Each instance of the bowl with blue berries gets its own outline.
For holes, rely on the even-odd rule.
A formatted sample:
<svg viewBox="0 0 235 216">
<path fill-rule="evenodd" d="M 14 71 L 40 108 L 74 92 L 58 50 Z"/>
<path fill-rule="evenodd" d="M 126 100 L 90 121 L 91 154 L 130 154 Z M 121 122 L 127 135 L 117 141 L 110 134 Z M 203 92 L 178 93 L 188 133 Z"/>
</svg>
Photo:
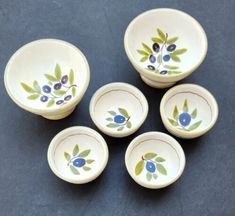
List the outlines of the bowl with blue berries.
<svg viewBox="0 0 235 216">
<path fill-rule="evenodd" d="M 54 39 L 41 39 L 29 43 L 23 46 L 14 53 L 6 65 L 4 79 L 6 89 L 9 95 L 14 102 L 23 109 L 46 118 L 55 120 L 63 118 L 69 115 L 75 108 L 82 98 L 87 89 L 90 78 L 90 72 L 88 63 L 85 56 L 83 54 L 77 47 L 65 41 Z"/>
<path fill-rule="evenodd" d="M 191 16 L 183 11 L 167 8 L 160 8 L 156 9 L 150 10 L 139 15 L 131 21 L 126 30 L 124 38 L 124 45 L 126 53 L 132 65 L 138 72 L 144 82 L 150 86 L 157 88 L 166 88 L 172 86 L 178 81 L 186 77 L 195 71 L 202 64 L 207 52 L 207 38 L 205 32 L 200 24 Z"/>
</svg>

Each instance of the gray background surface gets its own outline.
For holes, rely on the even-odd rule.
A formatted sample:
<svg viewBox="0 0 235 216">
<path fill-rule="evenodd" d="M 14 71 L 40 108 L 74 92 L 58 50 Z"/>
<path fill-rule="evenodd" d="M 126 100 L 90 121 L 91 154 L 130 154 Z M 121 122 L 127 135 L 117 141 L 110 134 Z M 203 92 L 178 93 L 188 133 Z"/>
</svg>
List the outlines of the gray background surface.
<svg viewBox="0 0 235 216">
<path fill-rule="evenodd" d="M 152 1 L 138 0 L 134 1 L 94 0 L 85 1 L 59 0 L 35 0 L 30 1 L 22 0 L 0 0 L 0 68 L 1 72 L 0 115 L 0 216 L 32 216 L 105 215 L 121 215 L 196 216 L 200 215 L 227 216 L 235 215 L 235 175 L 235 135 L 234 130 L 235 108 L 235 17 L 234 13 L 235 1 L 208 0 Z M 124 166 L 124 154 L 128 144 L 134 137 L 141 133 L 154 130 L 166 132 L 160 119 L 159 110 L 159 105 L 161 98 L 166 90 L 159 90 L 151 88 L 144 84 L 129 62 L 124 52 L 123 43 L 124 32 L 129 22 L 140 13 L 146 10 L 160 7 L 169 7 L 182 10 L 192 15 L 202 24 L 208 36 L 209 46 L 207 57 L 197 72 L 180 83 L 196 83 L 205 87 L 214 94 L 218 102 L 220 110 L 219 119 L 213 130 L 201 138 L 190 140 L 177 139 L 182 145 L 186 153 L 187 163 L 183 175 L 177 183 L 165 189 L 159 190 L 151 190 L 145 189 L 136 184 L 129 176 Z M 149 114 L 146 121 L 139 131 L 127 138 L 117 139 L 104 136 L 108 144 L 110 152 L 109 164 L 103 174 L 94 182 L 84 185 L 74 185 L 66 183 L 56 177 L 49 169 L 46 158 L 48 145 L 55 134 L 67 127 L 75 125 L 84 125 L 96 129 L 89 116 L 88 107 L 91 96 L 98 88 L 107 83 L 116 81 L 121 81 L 130 83 L 138 87 L 146 95 L 150 107 Z M 7 95 L 3 82 L 4 68 L 11 55 L 24 44 L 39 38 L 56 38 L 65 40 L 72 43 L 81 49 L 88 59 L 91 70 L 91 81 L 85 96 L 73 114 L 64 120 L 56 121 L 50 121 L 24 111 L 15 105 Z"/>
</svg>

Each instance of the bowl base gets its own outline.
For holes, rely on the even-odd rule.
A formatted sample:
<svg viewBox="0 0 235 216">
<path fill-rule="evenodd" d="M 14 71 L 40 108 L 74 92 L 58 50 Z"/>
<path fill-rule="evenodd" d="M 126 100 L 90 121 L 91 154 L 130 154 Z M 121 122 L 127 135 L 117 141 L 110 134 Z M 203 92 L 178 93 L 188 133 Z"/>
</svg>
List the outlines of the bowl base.
<svg viewBox="0 0 235 216">
<path fill-rule="evenodd" d="M 61 114 L 55 115 L 42 115 L 42 117 L 43 117 L 50 120 L 59 120 L 64 118 L 68 116 L 73 112 L 76 107 L 77 106 L 74 107 L 71 109 Z"/>
<path fill-rule="evenodd" d="M 162 89 L 163 88 L 167 88 L 172 86 L 177 82 L 170 82 L 162 83 L 164 82 L 159 82 L 152 80 L 149 79 L 144 76 L 141 75 L 141 79 L 148 85 L 154 88 L 158 88 Z"/>
</svg>

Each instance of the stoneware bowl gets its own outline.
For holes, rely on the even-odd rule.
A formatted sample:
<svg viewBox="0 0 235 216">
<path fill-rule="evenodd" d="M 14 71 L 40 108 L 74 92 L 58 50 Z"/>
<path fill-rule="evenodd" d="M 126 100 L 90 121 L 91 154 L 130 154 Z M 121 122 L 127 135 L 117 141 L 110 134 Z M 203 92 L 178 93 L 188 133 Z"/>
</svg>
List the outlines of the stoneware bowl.
<svg viewBox="0 0 235 216">
<path fill-rule="evenodd" d="M 198 68 L 205 58 L 207 51 L 207 37 L 201 25 L 191 16 L 181 11 L 173 9 L 162 8 L 147 11 L 134 18 L 126 29 L 124 40 L 125 51 L 130 61 L 134 67 L 140 74 L 141 77 L 144 82 L 153 87 L 160 88 L 165 88 L 171 86 L 176 82 L 186 77 Z"/>
<path fill-rule="evenodd" d="M 74 126 L 66 129 L 57 134 L 52 140 L 49 146 L 48 151 L 48 162 L 50 167 L 54 174 L 63 180 L 71 183 L 78 184 L 88 183 L 98 177 L 102 172 L 106 166 L 108 159 L 108 150 L 107 145 L 105 141 L 102 136 L 91 128 L 78 126 Z"/>
<path fill-rule="evenodd" d="M 178 137 L 183 138 L 193 138 L 198 137 L 204 134 L 211 129 L 214 125 L 217 119 L 218 115 L 218 106 L 216 101 L 212 94 L 207 90 L 199 85 L 191 84 L 183 84 L 174 87 L 167 91 L 163 97 L 160 104 L 160 112 L 163 123 L 168 131 Z"/>
<path fill-rule="evenodd" d="M 135 138 L 129 145 L 126 151 L 125 157 L 125 161 L 126 167 L 130 175 L 134 180 L 137 183 L 144 187 L 154 189 L 162 188 L 167 186 L 171 184 L 177 180 L 181 175 L 184 169 L 185 165 L 185 156 L 183 150 L 179 144 L 175 139 L 168 135 L 164 133 L 158 132 L 147 132 Z"/>
<path fill-rule="evenodd" d="M 93 121 L 98 128 L 104 133 L 110 136 L 115 137 L 124 137 L 129 135 L 135 132 L 142 125 L 146 118 L 148 113 L 148 103 L 145 97 L 140 90 L 133 86 L 129 84 L 125 83 L 111 83 L 102 87 L 96 91 L 91 100 L 90 105 L 90 115 Z"/>
<path fill-rule="evenodd" d="M 27 44 L 22 47 L 13 54 L 6 66 L 4 79 L 7 92 L 14 102 L 22 108 L 28 111 L 42 116 L 49 119 L 60 119 L 65 117 L 71 113 L 82 98 L 89 84 L 90 76 L 89 66 L 85 57 L 79 49 L 71 44 L 64 41 L 53 39 L 42 39 Z"/>
</svg>

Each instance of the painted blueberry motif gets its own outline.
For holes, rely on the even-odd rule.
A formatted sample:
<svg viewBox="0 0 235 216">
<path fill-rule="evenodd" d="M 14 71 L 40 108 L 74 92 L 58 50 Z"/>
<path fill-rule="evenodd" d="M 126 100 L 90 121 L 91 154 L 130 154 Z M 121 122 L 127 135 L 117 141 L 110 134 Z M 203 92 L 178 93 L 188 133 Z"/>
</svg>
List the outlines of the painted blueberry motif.
<svg viewBox="0 0 235 216">
<path fill-rule="evenodd" d="M 152 47 L 152 48 L 157 54 L 159 52 L 160 48 L 160 47 L 158 43 L 154 43 Z"/>
<path fill-rule="evenodd" d="M 43 103 L 44 102 L 48 101 L 48 97 L 44 95 L 40 97 L 40 99 Z"/>
<path fill-rule="evenodd" d="M 114 118 L 114 122 L 120 124 L 124 122 L 125 122 L 125 117 L 121 115 L 116 115 Z"/>
<path fill-rule="evenodd" d="M 55 103 L 58 105 L 60 105 L 64 103 L 64 101 L 63 100 L 59 100 Z"/>
<path fill-rule="evenodd" d="M 167 70 L 164 70 L 159 73 L 162 75 L 166 75 L 168 73 Z"/>
<path fill-rule="evenodd" d="M 151 70 L 155 70 L 155 67 L 151 65 L 148 65 L 148 68 Z"/>
<path fill-rule="evenodd" d="M 67 95 L 64 99 L 65 101 L 69 101 L 72 97 L 71 95 Z"/>
<path fill-rule="evenodd" d="M 156 61 L 156 57 L 154 55 L 150 55 L 149 59 L 151 63 L 155 63 Z"/>
<path fill-rule="evenodd" d="M 43 92 L 48 93 L 52 92 L 51 91 L 51 87 L 47 85 L 45 85 L 42 87 L 43 91 Z"/>
<path fill-rule="evenodd" d="M 68 80 L 68 76 L 66 75 L 65 75 L 61 78 L 61 82 L 62 84 L 66 84 Z"/>
<path fill-rule="evenodd" d="M 174 44 L 172 44 L 167 47 L 167 51 L 171 52 L 175 50 L 176 49 L 176 45 Z"/>
<path fill-rule="evenodd" d="M 163 58 L 163 60 L 166 62 L 170 60 L 170 55 L 166 54 L 168 55 L 164 55 Z"/>
<path fill-rule="evenodd" d="M 154 163 L 153 162 L 149 162 L 149 160 L 146 164 L 146 168 L 149 172 L 154 173 L 156 169 L 156 167 Z"/>
<path fill-rule="evenodd" d="M 78 158 L 73 161 L 73 165 L 77 167 L 83 167 L 85 165 L 86 161 L 82 158 Z"/>
<path fill-rule="evenodd" d="M 181 125 L 185 127 L 189 125 L 191 121 L 191 115 L 187 113 L 181 113 L 179 116 L 179 121 Z"/>
<path fill-rule="evenodd" d="M 61 83 L 57 83 L 54 85 L 54 89 L 57 90 L 61 89 L 62 85 Z"/>
</svg>

